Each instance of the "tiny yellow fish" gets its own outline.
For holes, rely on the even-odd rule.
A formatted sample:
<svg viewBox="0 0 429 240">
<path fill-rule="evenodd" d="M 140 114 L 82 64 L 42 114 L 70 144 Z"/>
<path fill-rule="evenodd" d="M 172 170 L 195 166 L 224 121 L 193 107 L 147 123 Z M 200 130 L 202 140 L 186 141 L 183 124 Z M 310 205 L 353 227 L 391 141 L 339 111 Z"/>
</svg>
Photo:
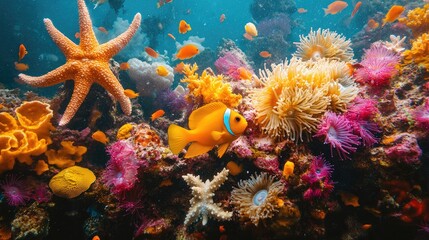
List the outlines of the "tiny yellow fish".
<svg viewBox="0 0 429 240">
<path fill-rule="evenodd" d="M 139 95 L 139 94 L 130 89 L 125 89 L 124 92 L 124 94 L 128 97 L 132 99 L 138 97 Z"/>
<path fill-rule="evenodd" d="M 168 75 L 169 73 L 166 67 L 162 65 L 158 66 L 156 69 L 156 73 L 160 76 L 164 77 Z"/>
<path fill-rule="evenodd" d="M 173 154 L 177 154 L 189 143 L 191 143 L 184 158 L 191 158 L 205 153 L 211 150 L 215 146 L 219 146 L 217 151 L 218 157 L 222 157 L 226 151 L 231 142 L 238 138 L 245 130 L 247 126 L 247 122 L 245 118 L 237 112 L 230 109 L 224 104 L 220 102 L 213 102 L 197 109 L 190 114 L 188 123 L 190 130 L 186 129 L 174 124 L 171 124 L 168 129 L 168 140 L 169 146 Z"/>
<path fill-rule="evenodd" d="M 95 140 L 104 144 L 107 144 L 109 141 L 108 137 L 105 134 L 105 133 L 99 130 L 95 132 L 94 132 L 91 137 Z"/>
</svg>

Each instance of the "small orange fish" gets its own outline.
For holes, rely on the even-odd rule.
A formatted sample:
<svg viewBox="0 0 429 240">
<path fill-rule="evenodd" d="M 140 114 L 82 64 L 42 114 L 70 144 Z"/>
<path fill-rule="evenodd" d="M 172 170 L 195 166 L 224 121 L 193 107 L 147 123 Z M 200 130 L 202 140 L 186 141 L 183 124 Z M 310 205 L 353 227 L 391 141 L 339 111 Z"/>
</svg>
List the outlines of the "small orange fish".
<svg viewBox="0 0 429 240">
<path fill-rule="evenodd" d="M 219 19 L 220 23 L 224 22 L 224 21 L 226 18 L 225 14 L 221 14 Z"/>
<path fill-rule="evenodd" d="M 106 28 L 102 27 L 98 27 L 98 30 L 105 34 L 108 34 L 108 32 Z"/>
<path fill-rule="evenodd" d="M 156 70 L 157 75 L 162 76 L 160 77 L 164 77 L 168 75 L 169 73 L 169 72 L 165 66 L 161 65 L 157 67 Z"/>
<path fill-rule="evenodd" d="M 188 24 L 185 20 L 181 20 L 179 24 L 179 33 L 184 34 L 187 32 L 191 30 L 191 28 L 190 24 Z"/>
<path fill-rule="evenodd" d="M 22 63 L 14 62 L 15 65 L 15 69 L 19 71 L 27 71 L 29 68 L 30 67 L 26 64 Z"/>
<path fill-rule="evenodd" d="M 243 37 L 250 41 L 254 40 L 253 39 L 253 37 L 247 33 L 245 33 L 244 32 Z"/>
<path fill-rule="evenodd" d="M 256 26 L 253 23 L 249 22 L 245 25 L 244 29 L 245 27 L 245 32 L 249 35 L 253 37 L 255 37 L 259 34 L 258 33 Z"/>
<path fill-rule="evenodd" d="M 138 97 L 139 95 L 139 94 L 130 89 L 125 89 L 124 92 L 124 94 L 128 97 L 132 99 Z"/>
<path fill-rule="evenodd" d="M 358 11 L 362 4 L 362 2 L 360 1 L 358 2 L 357 2 L 352 12 L 351 17 L 355 17 L 354 16 Z"/>
<path fill-rule="evenodd" d="M 372 224 L 363 224 L 362 227 L 363 230 L 369 230 L 372 226 Z"/>
<path fill-rule="evenodd" d="M 262 57 L 265 58 L 270 58 L 272 55 L 267 51 L 262 51 L 258 54 Z"/>
<path fill-rule="evenodd" d="M 298 7 L 297 12 L 301 14 L 303 13 L 307 13 L 309 11 L 307 9 L 303 8 L 299 8 Z"/>
<path fill-rule="evenodd" d="M 93 140 L 100 142 L 104 144 L 107 144 L 109 141 L 108 137 L 105 134 L 105 133 L 99 130 L 95 132 L 91 136 Z"/>
<path fill-rule="evenodd" d="M 367 28 L 368 26 L 369 30 L 373 30 L 379 27 L 379 23 L 373 19 L 371 19 L 373 18 L 369 19 L 367 23 Z"/>
<path fill-rule="evenodd" d="M 79 39 L 80 37 L 80 32 L 76 32 L 74 36 L 75 36 L 76 39 Z"/>
<path fill-rule="evenodd" d="M 159 54 L 153 49 L 149 47 L 145 47 L 145 52 L 150 56 L 154 58 L 158 58 L 159 56 Z"/>
<path fill-rule="evenodd" d="M 387 22 L 391 23 L 395 21 L 402 13 L 405 9 L 403 6 L 397 5 L 395 5 L 390 8 L 390 9 L 383 20 L 382 19 L 383 23 L 382 26 L 384 26 Z"/>
<path fill-rule="evenodd" d="M 18 55 L 19 57 L 18 61 L 20 61 L 24 58 L 27 53 L 28 55 L 28 53 L 24 45 L 25 44 L 20 44 L 19 49 Z"/>
<path fill-rule="evenodd" d="M 130 66 L 128 62 L 124 62 L 120 64 L 120 70 L 124 70 L 122 71 L 127 70 L 131 67 Z"/>
<path fill-rule="evenodd" d="M 242 164 L 238 165 L 237 163 L 233 161 L 229 161 L 226 166 L 226 167 L 229 171 L 229 173 L 234 176 L 235 176 L 241 173 L 243 169 L 243 165 Z"/>
<path fill-rule="evenodd" d="M 94 240 L 100 240 L 100 237 L 97 235 L 96 235 L 91 239 Z"/>
<path fill-rule="evenodd" d="M 159 185 L 159 187 L 166 187 L 171 186 L 173 185 L 173 181 L 172 183 L 171 179 L 164 179 L 164 181 L 163 179 Z"/>
<path fill-rule="evenodd" d="M 181 62 L 179 63 L 175 66 L 174 71 L 178 73 L 183 74 L 184 64 L 185 66 L 184 62 Z"/>
<path fill-rule="evenodd" d="M 222 225 L 219 226 L 219 231 L 220 233 L 224 233 L 226 231 L 224 226 Z"/>
<path fill-rule="evenodd" d="M 151 115 L 151 121 L 153 121 L 161 117 L 165 114 L 165 111 L 161 109 L 156 111 Z"/>
<path fill-rule="evenodd" d="M 251 72 L 247 69 L 244 67 L 239 67 L 237 70 L 240 77 L 240 79 L 246 80 L 250 80 L 252 77 L 252 72 Z"/>
<path fill-rule="evenodd" d="M 171 39 L 176 40 L 176 39 L 173 34 L 169 33 L 167 34 Z"/>
<path fill-rule="evenodd" d="M 327 8 L 323 8 L 323 9 L 325 12 L 325 16 L 329 14 L 333 14 L 332 15 L 336 14 L 340 12 L 348 6 L 348 4 L 344 1 L 335 1 L 330 4 L 329 4 Z"/>
<path fill-rule="evenodd" d="M 179 50 L 176 55 L 176 58 L 182 60 L 191 58 L 199 54 L 199 50 L 198 47 L 192 44 L 188 44 L 183 46 L 182 46 Z"/>
</svg>

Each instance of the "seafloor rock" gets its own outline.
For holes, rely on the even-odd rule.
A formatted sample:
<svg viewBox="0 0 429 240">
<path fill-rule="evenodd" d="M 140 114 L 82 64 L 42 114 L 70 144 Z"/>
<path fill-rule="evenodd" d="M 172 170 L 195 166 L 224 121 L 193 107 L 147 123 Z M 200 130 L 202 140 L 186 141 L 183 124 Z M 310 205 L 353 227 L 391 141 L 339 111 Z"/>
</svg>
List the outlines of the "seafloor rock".
<svg viewBox="0 0 429 240">
<path fill-rule="evenodd" d="M 49 217 L 47 212 L 42 208 L 38 207 L 37 203 L 33 203 L 33 204 L 26 208 L 22 208 L 16 213 L 15 218 L 11 223 L 12 227 L 12 231 L 13 239 L 19 240 L 20 239 L 44 239 L 48 235 L 49 227 Z"/>
</svg>

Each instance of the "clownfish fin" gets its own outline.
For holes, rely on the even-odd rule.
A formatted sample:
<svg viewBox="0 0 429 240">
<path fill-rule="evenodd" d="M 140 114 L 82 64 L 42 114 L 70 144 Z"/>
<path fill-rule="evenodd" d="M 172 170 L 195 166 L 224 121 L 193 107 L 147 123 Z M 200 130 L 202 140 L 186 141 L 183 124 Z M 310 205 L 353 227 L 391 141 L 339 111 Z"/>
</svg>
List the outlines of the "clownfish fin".
<svg viewBox="0 0 429 240">
<path fill-rule="evenodd" d="M 174 124 L 171 124 L 168 129 L 168 141 L 169 147 L 173 154 L 177 154 L 190 142 L 188 139 L 189 133 L 186 129 Z"/>
<path fill-rule="evenodd" d="M 222 132 L 216 131 L 212 131 L 211 134 L 213 140 L 215 141 L 219 141 L 221 138 L 223 134 Z"/>
<path fill-rule="evenodd" d="M 221 158 L 224 154 L 228 148 L 230 144 L 228 141 L 227 143 L 221 144 L 218 148 L 217 153 L 219 158 Z"/>
<path fill-rule="evenodd" d="M 209 146 L 201 145 L 201 144 L 197 142 L 193 142 L 189 147 L 185 156 L 185 158 L 189 158 L 204 154 L 205 153 L 211 150 L 214 146 Z"/>
</svg>

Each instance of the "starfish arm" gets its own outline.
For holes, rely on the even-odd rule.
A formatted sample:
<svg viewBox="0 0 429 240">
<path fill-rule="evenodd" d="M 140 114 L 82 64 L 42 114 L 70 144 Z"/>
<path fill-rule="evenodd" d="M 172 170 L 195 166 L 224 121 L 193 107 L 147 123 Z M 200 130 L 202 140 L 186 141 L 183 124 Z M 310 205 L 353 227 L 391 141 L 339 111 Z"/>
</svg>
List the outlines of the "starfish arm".
<svg viewBox="0 0 429 240">
<path fill-rule="evenodd" d="M 80 76 L 76 76 L 75 79 L 74 84 L 74 88 L 70 102 L 69 102 L 63 115 L 59 122 L 59 125 L 62 126 L 66 125 L 74 116 L 81 105 L 85 99 L 90 89 L 92 82 L 85 79 L 85 77 Z"/>
<path fill-rule="evenodd" d="M 80 44 L 79 44 L 83 51 L 89 51 L 94 49 L 99 45 L 92 28 L 92 22 L 86 5 L 84 0 L 78 0 L 79 21 L 80 27 Z"/>
<path fill-rule="evenodd" d="M 109 59 L 115 55 L 127 45 L 139 28 L 140 27 L 141 19 L 141 14 L 137 13 L 134 18 L 128 29 L 124 32 L 115 38 L 101 45 L 100 46 L 100 55 L 105 56 Z"/>
<path fill-rule="evenodd" d="M 46 18 L 43 20 L 48 33 L 51 37 L 51 38 L 64 54 L 67 58 L 67 56 L 71 56 L 73 52 L 75 52 L 78 48 L 78 46 L 72 41 L 68 38 L 55 27 L 50 19 Z"/>
<path fill-rule="evenodd" d="M 129 98 L 124 94 L 124 90 L 122 86 L 119 82 L 115 75 L 109 70 L 111 69 L 105 70 L 99 70 L 103 68 L 100 68 L 96 67 L 92 72 L 93 75 L 96 82 L 109 92 L 111 94 L 112 94 L 115 99 L 119 101 L 122 110 L 126 115 L 130 115 L 132 110 L 132 106 Z"/>
<path fill-rule="evenodd" d="M 73 69 L 73 65 L 69 64 L 65 64 L 51 71 L 44 75 L 36 77 L 27 75 L 22 73 L 18 75 L 18 78 L 23 82 L 32 86 L 37 87 L 46 87 L 54 85 L 73 78 L 75 70 L 74 72 Z"/>
</svg>

